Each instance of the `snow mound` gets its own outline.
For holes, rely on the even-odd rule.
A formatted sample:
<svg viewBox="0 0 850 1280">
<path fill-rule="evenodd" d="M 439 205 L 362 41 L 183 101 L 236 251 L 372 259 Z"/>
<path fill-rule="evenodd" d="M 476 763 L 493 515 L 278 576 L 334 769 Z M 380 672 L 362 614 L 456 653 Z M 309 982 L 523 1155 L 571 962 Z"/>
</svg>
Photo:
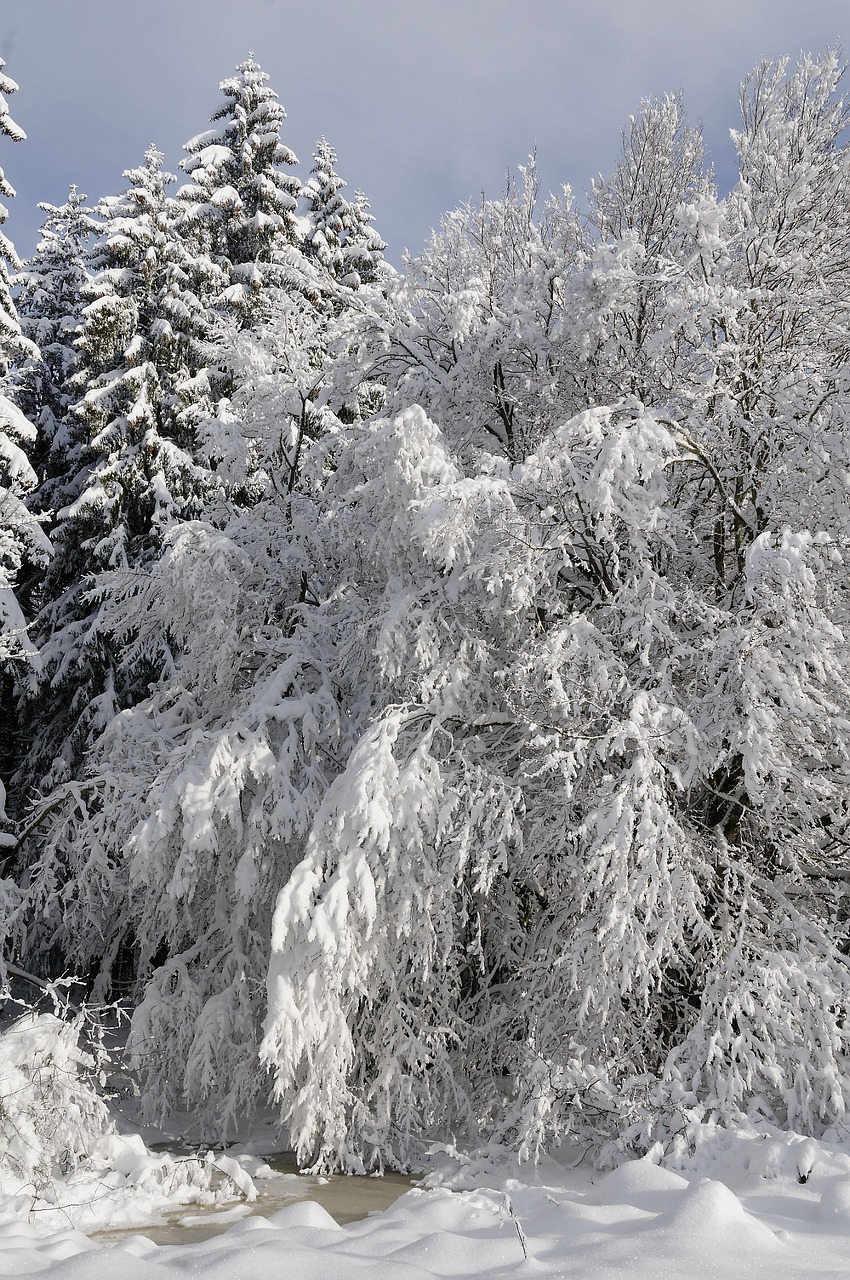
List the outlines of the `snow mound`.
<svg viewBox="0 0 850 1280">
<path fill-rule="evenodd" d="M 838 1178 L 829 1184 L 821 1195 L 819 1206 L 819 1216 L 834 1228 L 850 1229 L 850 1178 Z"/>
<path fill-rule="evenodd" d="M 623 1164 L 609 1173 L 594 1187 L 589 1199 L 596 1204 L 629 1205 L 645 1211 L 658 1212 L 666 1210 L 689 1186 L 688 1179 L 655 1163 L 647 1157 Z"/>
<path fill-rule="evenodd" d="M 461 1237 L 443 1232 L 430 1232 L 394 1250 L 389 1256 L 395 1264 L 402 1262 L 427 1268 L 439 1275 L 465 1276 L 474 1277 L 518 1261 L 522 1257 L 516 1237 L 498 1235 L 498 1226 L 494 1223 L 493 1235 L 488 1239 Z"/>
<path fill-rule="evenodd" d="M 313 1230 L 328 1230 L 339 1233 L 342 1229 L 326 1209 L 313 1201 L 305 1200 L 284 1207 L 269 1218 L 269 1222 L 278 1229 L 301 1227 Z"/>
<path fill-rule="evenodd" d="M 850 1176 L 850 1156 L 842 1143 L 814 1139 L 764 1125 L 740 1125 L 735 1127 L 703 1122 L 690 1124 L 674 1138 L 664 1157 L 664 1167 L 683 1174 L 697 1173 L 723 1181 L 733 1188 L 749 1185 L 756 1179 L 805 1183 L 838 1176 Z"/>
<path fill-rule="evenodd" d="M 745 1211 L 738 1197 L 723 1183 L 705 1178 L 689 1186 L 675 1206 L 662 1215 L 658 1223 L 659 1227 L 677 1236 L 680 1242 L 710 1242 L 714 1248 L 725 1241 L 737 1248 L 745 1241 L 770 1249 L 779 1244 L 770 1228 Z"/>
</svg>

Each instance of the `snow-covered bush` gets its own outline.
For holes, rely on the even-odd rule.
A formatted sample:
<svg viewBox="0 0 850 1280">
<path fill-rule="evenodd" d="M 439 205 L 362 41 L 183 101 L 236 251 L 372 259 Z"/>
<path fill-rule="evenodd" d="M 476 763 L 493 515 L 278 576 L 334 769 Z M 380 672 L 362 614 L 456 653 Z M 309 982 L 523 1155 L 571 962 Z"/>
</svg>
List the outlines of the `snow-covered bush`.
<svg viewBox="0 0 850 1280">
<path fill-rule="evenodd" d="M 26 1012 L 0 1033 L 0 1197 L 11 1197 L 11 1203 L 47 1228 L 71 1208 L 77 1224 L 94 1226 L 143 1220 L 169 1203 L 197 1201 L 207 1203 L 245 1194 L 250 1200 L 256 1194 L 247 1174 L 227 1157 L 179 1158 L 149 1151 L 137 1134 L 120 1132 L 103 1094 L 110 1064 L 91 1014 L 84 1010 L 74 1016 Z"/>
<path fill-rule="evenodd" d="M 68 1020 L 54 1014 L 25 1013 L 0 1034 L 0 1165 L 6 1178 L 11 1176 L 40 1196 L 54 1182 L 75 1171 L 81 1164 L 90 1162 L 100 1140 L 113 1130 L 113 1123 L 97 1082 L 97 1062 L 80 1044 L 82 1025 L 79 1018 Z"/>
</svg>

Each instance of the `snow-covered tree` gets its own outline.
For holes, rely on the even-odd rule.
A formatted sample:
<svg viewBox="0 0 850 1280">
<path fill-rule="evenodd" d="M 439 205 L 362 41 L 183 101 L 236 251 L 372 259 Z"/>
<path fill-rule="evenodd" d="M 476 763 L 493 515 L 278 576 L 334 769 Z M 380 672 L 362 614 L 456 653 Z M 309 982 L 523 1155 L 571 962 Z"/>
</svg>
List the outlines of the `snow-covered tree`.
<svg viewBox="0 0 850 1280">
<path fill-rule="evenodd" d="M 9 264 L 14 268 L 20 265 L 12 243 L 0 231 L 0 374 L 6 374 L 11 353 L 28 350 L 27 344 L 22 342 L 20 325 L 10 287 Z M 6 96 L 18 90 L 17 84 L 2 72 L 5 61 L 0 63 L 0 136 L 16 141 L 21 141 L 27 136 L 11 116 Z M 14 189 L 0 168 L 0 198 L 4 200 L 15 195 Z M 8 208 L 0 201 L 0 225 L 7 220 Z"/>
<path fill-rule="evenodd" d="M 594 412 L 573 420 L 523 465 L 464 469 L 439 430 L 417 409 L 367 428 L 335 473 L 349 539 L 363 547 L 359 588 L 380 673 L 384 708 L 368 728 L 317 815 L 306 854 L 277 903 L 265 1050 L 301 1159 L 361 1166 L 415 1159 L 417 1134 L 463 1132 L 470 1138 L 504 1124 L 500 1079 L 515 1078 L 520 1093 L 538 1056 L 566 1066 L 583 1044 L 592 1072 L 615 1061 L 621 1072 L 644 1069 L 678 1028 L 666 1023 L 676 998 L 678 964 L 691 977 L 694 945 L 711 948 L 703 903 L 702 834 L 684 835 L 675 779 L 686 768 L 691 729 L 675 692 L 653 689 L 653 660 L 674 642 L 665 624 L 669 588 L 649 571 L 653 549 L 671 537 L 664 470 L 677 451 L 669 431 L 636 407 Z M 654 589 L 660 616 L 643 617 L 645 595 Z"/>
<path fill-rule="evenodd" d="M 761 70 L 745 89 L 741 184 L 724 209 L 702 179 L 696 137 L 682 131 L 675 103 L 647 109 L 628 135 L 648 182 L 634 181 L 630 161 L 600 196 L 599 246 L 575 237 L 573 261 L 500 299 L 501 324 L 470 325 L 483 311 L 479 243 L 489 244 L 493 280 L 506 279 L 513 263 L 545 262 L 530 215 L 520 237 L 472 238 L 463 210 L 390 298 L 397 315 L 371 332 L 392 402 L 419 392 L 447 421 L 443 432 L 416 409 L 367 429 L 337 465 L 332 486 L 362 554 L 358 581 L 379 667 L 383 703 L 328 794 L 276 912 L 264 1055 L 302 1160 L 359 1167 L 415 1158 L 417 1133 L 504 1136 L 526 1152 L 581 1125 L 648 1141 L 684 1107 L 732 1119 L 748 1110 L 811 1131 L 842 1118 L 849 1104 L 845 899 L 850 691 L 846 678 L 846 499 L 839 489 L 846 467 L 847 156 L 835 58 Z M 493 370 L 493 331 L 515 362 L 538 335 L 526 373 L 493 429 L 493 396 L 479 370 Z M 619 400 L 558 422 L 551 409 L 554 377 L 579 394 L 582 379 Z M 628 241 L 621 300 L 612 308 L 612 261 Z M 598 345 L 609 316 L 617 348 Z M 678 174 L 675 204 L 660 200 Z"/>
<path fill-rule="evenodd" d="M 364 191 L 357 189 L 354 201 L 350 206 L 350 224 L 344 247 L 345 271 L 344 280 L 354 285 L 379 283 L 387 274 L 387 266 L 383 256 L 387 245 L 376 230 L 370 204 Z"/>
<path fill-rule="evenodd" d="M 6 794 L 3 781 L 14 753 L 16 722 L 12 706 L 13 682 L 26 684 L 36 666 L 36 652 L 28 635 L 26 618 L 15 590 L 24 563 L 44 565 L 51 549 L 49 543 L 36 519 L 27 509 L 23 500 L 37 480 L 27 455 L 37 433 L 33 425 L 6 395 L 8 369 L 14 360 L 39 355 L 36 346 L 23 335 L 10 290 L 8 265 L 20 266 L 11 242 L 0 232 L 0 714 L 4 723 L 3 745 L 0 749 L 0 819 L 4 819 Z M 4 62 L 0 59 L 0 136 L 19 142 L 26 136 L 10 115 L 6 99 L 18 86 L 3 73 Z M 0 168 L 0 194 L 5 200 L 15 192 Z M 0 202 L 0 227 L 7 218 L 7 208 Z"/>
<path fill-rule="evenodd" d="M 180 518 L 164 531 L 161 553 L 91 574 L 81 603 L 91 608 L 88 631 L 113 659 L 114 670 L 146 674 L 151 690 L 122 699 L 99 699 L 105 715 L 64 780 L 55 769 L 52 789 L 34 816 L 27 861 L 27 890 L 35 921 L 30 933 L 30 963 L 42 965 L 73 948 L 77 966 L 87 969 L 98 992 L 108 992 L 118 964 L 131 960 L 139 1003 L 131 1039 L 151 1111 L 189 1103 L 228 1133 L 243 1113 L 268 1097 L 268 1079 L 258 1067 L 272 906 L 302 851 L 307 829 L 337 760 L 351 715 L 340 711 L 340 690 L 350 678 L 337 653 L 334 627 L 312 623 L 317 601 L 333 592 L 337 581 L 326 565 L 320 498 L 324 470 L 318 438 L 341 427 L 322 397 L 328 313 L 284 292 L 269 293 L 269 319 L 255 330 L 224 327 L 221 358 L 235 390 L 206 425 L 204 441 L 226 468 L 228 494 L 205 519 Z M 155 795 L 163 799 L 158 819 L 150 805 Z M 73 688 L 86 688 L 78 668 Z M 175 1051 L 186 1069 L 174 1070 Z"/>
<path fill-rule="evenodd" d="M 315 258 L 326 271 L 339 278 L 343 271 L 342 243 L 345 234 L 348 203 L 341 194 L 347 183 L 335 172 L 336 152 L 322 137 L 316 145 L 310 179 L 304 186 L 301 193 L 306 202 L 309 228 L 304 237 L 304 251 L 307 256 Z"/>
<path fill-rule="evenodd" d="M 704 219 L 717 204 L 711 174 L 705 167 L 701 131 L 687 123 L 681 98 L 668 95 L 660 101 L 645 100 L 623 133 L 621 157 L 611 176 L 594 181 L 589 198 L 591 224 L 597 237 L 586 246 L 583 267 L 574 281 L 568 304 L 581 341 L 577 373 L 587 399 L 604 401 L 628 391 L 647 403 L 663 403 L 680 388 L 692 353 L 693 334 L 686 333 L 678 309 L 694 263 L 694 237 L 682 211 L 689 208 L 700 211 Z M 624 386 L 624 371 L 630 370 L 631 382 Z"/>
<path fill-rule="evenodd" d="M 39 349 L 40 357 L 26 360 L 15 374 L 15 399 L 39 429 L 38 454 L 39 486 L 32 500 L 38 510 L 59 509 L 63 504 L 64 487 L 77 471 L 80 459 L 75 457 L 75 434 L 68 413 L 78 394 L 71 382 L 78 359 L 76 340 L 79 334 L 85 289 L 91 277 L 87 265 L 87 245 L 98 227 L 85 205 L 86 198 L 72 185 L 66 204 L 57 207 L 43 202 L 39 207 L 46 215 L 34 256 L 16 273 L 17 306 L 23 332 Z"/>
<path fill-rule="evenodd" d="M 810 887 L 826 848 L 819 815 L 846 812 L 850 694 L 843 637 L 828 621 L 818 576 L 829 580 L 817 545 L 793 534 L 753 545 L 747 599 L 734 615 L 695 594 L 676 554 L 691 538 L 674 479 L 687 458 L 668 426 L 629 400 L 617 410 L 591 410 L 570 421 L 521 465 L 464 470 L 420 410 L 373 427 L 335 475 L 346 495 L 337 515 L 363 549 L 359 589 L 383 702 L 317 814 L 303 860 L 282 892 L 276 910 L 264 1053 L 302 1160 L 358 1167 L 416 1159 L 418 1135 L 503 1136 L 527 1150 L 584 1124 L 582 1098 L 600 1078 L 612 1082 L 607 1104 L 615 1114 L 617 1082 L 668 1078 L 676 1101 L 715 1106 L 727 1118 L 756 1099 L 775 1118 L 806 1127 L 836 1120 L 850 1096 L 840 1012 L 850 981 L 816 900 L 801 929 L 793 885 Z M 780 905 L 783 916 L 781 1004 L 763 1006 L 761 1024 L 792 1029 L 768 1039 L 712 1041 L 719 1016 L 738 1019 L 773 979 L 762 968 Z M 737 740 L 748 791 L 719 806 L 717 720 L 732 707 L 743 715 Z M 815 1004 L 826 1032 L 803 1085 L 797 1055 Z M 712 1042 L 711 1068 L 701 1069 L 693 1046 Z M 516 1082 L 506 1113 L 503 1079 Z M 623 1101 L 620 1123 L 636 1118 Z"/>
<path fill-rule="evenodd" d="M 279 228 L 296 188 L 260 184 L 277 212 L 230 274 L 250 238 L 233 158 L 252 103 L 272 156 L 282 115 L 253 61 L 225 86 L 224 126 L 195 144 L 183 219 L 199 266 L 195 296 L 213 309 L 236 287 L 216 352 L 218 405 L 202 441 L 240 492 L 212 512 L 173 504 L 161 522 L 143 506 L 145 445 L 176 449 L 156 412 L 169 401 L 139 370 L 169 368 L 136 286 L 136 259 L 115 259 L 87 310 L 82 349 L 92 364 L 81 410 L 91 429 L 89 470 L 69 519 L 111 517 L 87 538 L 101 572 L 66 638 L 75 654 L 97 636 L 138 683 L 125 700 L 104 686 L 102 728 L 31 825 L 27 863 L 33 956 L 73 955 L 106 991 L 117 955 L 133 952 L 138 1003 L 131 1040 L 151 1111 L 189 1103 L 226 1126 L 273 1088 L 288 1135 L 304 1163 L 360 1169 L 417 1161 L 427 1140 L 503 1141 L 528 1157 L 570 1132 L 640 1150 L 691 1115 L 733 1121 L 746 1112 L 814 1131 L 845 1118 L 850 1100 L 847 831 L 850 818 L 847 486 L 850 178 L 836 58 L 759 69 L 744 88 L 738 187 L 720 201 L 677 98 L 644 104 L 626 129 L 619 166 L 593 189 L 586 223 L 565 194 L 538 209 L 533 168 L 500 199 L 459 209 L 397 278 L 348 289 L 332 239 L 339 185 L 324 151 L 322 235 L 302 249 Z M 386 410 L 366 414 L 377 384 Z M 126 226 L 115 246 L 137 244 Z"/>
<path fill-rule="evenodd" d="M 358 644 L 353 633 L 340 653 L 339 622 L 330 622 L 315 608 L 336 586 L 320 502 L 322 459 L 312 460 L 314 370 L 308 348 L 300 365 L 293 364 L 298 317 L 293 306 L 279 331 L 285 354 L 265 353 L 266 372 L 255 369 L 251 396 L 245 389 L 232 408 L 266 469 L 266 491 L 233 511 L 224 529 L 205 521 L 183 521 L 169 529 L 162 554 L 141 576 L 117 578 L 111 599 L 103 601 L 102 622 L 132 667 L 165 668 L 149 695 L 113 718 L 88 750 L 83 775 L 48 799 L 28 870 L 28 892 L 39 926 L 31 931 L 32 964 L 54 947 L 91 971 L 97 991 L 108 991 L 118 955 L 132 953 L 138 1003 L 130 1043 L 151 1113 L 188 1104 L 224 1134 L 251 1108 L 266 1101 L 270 1084 L 258 1064 L 273 904 L 301 854 L 313 815 L 349 746 L 354 669 L 347 656 Z M 243 360 L 262 361 L 249 333 L 237 335 Z M 290 398 L 274 405 L 282 383 Z M 311 430 L 297 437 L 305 413 Z"/>
<path fill-rule="evenodd" d="M 373 221 L 365 195 L 358 190 L 353 205 L 341 194 L 346 184 L 336 172 L 337 153 L 322 137 L 317 144 L 310 178 L 303 188 L 302 195 L 307 203 L 308 229 L 304 236 L 303 247 L 305 255 L 314 260 L 337 281 L 351 288 L 358 288 L 361 283 L 370 284 L 378 278 L 385 244 L 372 226 Z"/>
<path fill-rule="evenodd" d="M 181 229 L 192 245 L 195 256 L 196 292 L 207 302 L 234 306 L 247 318 L 257 310 L 265 286 L 286 286 L 298 277 L 300 260 L 297 203 L 302 184 L 287 168 L 298 163 L 294 153 L 281 142 L 280 131 L 286 113 L 258 63 L 250 56 L 220 87 L 224 100 L 211 116 L 214 127 L 190 140 L 185 146 L 188 155 L 180 164 L 190 179 L 176 193 L 183 210 Z"/>
<path fill-rule="evenodd" d="M 77 347 L 78 363 L 73 380 L 79 399 L 69 412 L 68 474 L 64 479 L 67 504 L 58 511 L 53 532 L 56 555 L 43 586 L 43 604 L 36 627 L 44 645 L 45 670 L 35 705 L 26 713 L 32 722 L 32 745 L 25 768 L 29 788 L 73 777 L 87 743 L 123 705 L 144 693 L 154 671 L 122 663 L 100 618 L 115 575 L 137 573 L 160 554 L 167 529 L 176 521 L 197 517 L 220 486 L 208 469 L 193 459 L 194 432 L 184 393 L 195 315 L 184 297 L 185 248 L 173 233 L 161 153 L 150 147 L 143 166 L 125 172 L 129 185 L 124 194 L 102 200 L 96 208 L 104 229 L 91 260 L 92 278 L 85 290 Z"/>
<path fill-rule="evenodd" d="M 14 591 L 22 566 L 26 563 L 44 566 L 50 554 L 50 543 L 37 520 L 27 509 L 24 499 L 35 486 L 37 477 L 28 460 L 27 451 L 35 440 L 36 429 L 7 396 L 0 394 L 0 664 L 23 661 L 29 666 L 36 661 L 36 652 L 27 631 L 27 621 Z"/>
<path fill-rule="evenodd" d="M 522 183 L 509 182 L 504 198 L 465 206 L 447 216 L 420 256 L 408 260 L 399 274 L 389 278 L 380 294 L 351 315 L 352 343 L 357 354 L 351 380 L 366 378 L 384 384 L 390 411 L 418 402 L 467 449 L 493 448 L 511 458 L 522 458 L 565 413 L 587 403 L 575 384 L 575 355 L 563 338 L 570 313 L 564 301 L 565 281 L 574 269 L 584 237 L 568 191 L 548 202 L 539 218 L 536 211 L 537 183 L 533 160 L 521 171 Z"/>
</svg>

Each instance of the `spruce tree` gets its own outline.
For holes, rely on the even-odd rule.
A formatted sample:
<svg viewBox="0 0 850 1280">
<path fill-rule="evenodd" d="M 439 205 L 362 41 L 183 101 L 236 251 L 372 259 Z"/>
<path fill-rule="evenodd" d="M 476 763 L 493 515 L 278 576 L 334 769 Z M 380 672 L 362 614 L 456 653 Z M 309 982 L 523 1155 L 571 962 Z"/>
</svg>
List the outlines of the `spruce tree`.
<svg viewBox="0 0 850 1280">
<path fill-rule="evenodd" d="M 311 177 L 304 187 L 302 194 L 307 203 L 309 229 L 304 238 L 304 253 L 336 278 L 342 276 L 344 265 L 342 244 L 346 229 L 346 217 L 349 207 L 341 193 L 346 184 L 335 171 L 336 155 L 323 136 L 317 143 Z"/>
<path fill-rule="evenodd" d="M 34 517 L 29 512 L 22 501 L 37 480 L 26 453 L 37 435 L 34 426 L 3 392 L 7 389 L 9 365 L 16 359 L 38 356 L 37 349 L 22 333 L 10 289 L 9 267 L 20 265 L 11 242 L 0 232 L 0 720 L 5 727 L 0 746 L 0 819 L 4 819 L 6 795 L 4 781 L 13 758 L 17 727 L 13 699 L 14 686 L 26 683 L 37 664 L 37 654 L 27 634 L 27 623 L 16 588 L 22 567 L 45 563 L 51 547 Z M 25 134 L 10 116 L 5 95 L 16 91 L 17 84 L 3 74 L 4 61 L 0 58 L 0 135 L 15 141 L 23 140 Z M 10 198 L 16 193 L 0 167 L 0 196 Z M 0 202 L 0 226 L 7 218 L 7 208 Z"/>
<path fill-rule="evenodd" d="M 27 359 L 15 374 L 15 400 L 31 420 L 38 423 L 39 435 L 35 461 L 40 483 L 29 504 L 37 510 L 46 511 L 64 506 L 66 482 L 77 468 L 74 457 L 75 433 L 69 419 L 70 406 L 78 397 L 71 381 L 79 358 L 76 343 L 80 328 L 85 289 L 91 277 L 87 265 L 87 246 L 97 226 L 85 204 L 86 197 L 72 184 L 66 204 L 57 207 L 44 202 L 38 206 L 46 215 L 35 252 L 14 278 L 18 289 L 17 306 L 23 332 L 39 347 L 40 357 Z"/>
<path fill-rule="evenodd" d="M 75 382 L 79 397 L 69 413 L 69 431 L 76 435 L 69 456 L 72 472 L 53 532 L 56 556 L 44 583 L 44 604 L 36 625 L 44 646 L 45 675 L 36 702 L 29 709 L 33 743 L 24 771 L 29 789 L 54 786 L 76 775 L 86 748 L 117 711 L 141 697 L 156 674 L 155 666 L 123 662 L 113 636 L 122 620 L 107 616 L 116 580 L 143 569 L 158 557 L 169 525 L 199 515 L 216 482 L 192 457 L 193 436 L 181 390 L 188 376 L 187 354 L 193 314 L 183 297 L 182 246 L 173 234 L 161 153 L 151 147 L 142 166 L 125 172 L 129 185 L 122 195 L 104 198 L 96 208 L 104 231 L 90 261 L 95 274 L 84 291 Z"/>
<path fill-rule="evenodd" d="M 349 224 L 344 246 L 345 270 L 343 282 L 353 287 L 363 284 L 374 284 L 388 271 L 383 255 L 387 245 L 375 229 L 368 199 L 362 189 L 355 191 L 355 201 L 350 205 Z"/>
<path fill-rule="evenodd" d="M 352 204 L 341 194 L 347 184 L 336 172 L 336 153 L 323 136 L 317 143 L 311 176 L 302 193 L 307 202 L 307 215 L 309 226 L 304 242 L 304 254 L 330 274 L 334 281 L 355 289 L 362 283 L 372 283 L 377 278 L 385 244 L 371 225 L 373 221 L 365 195 L 359 190 Z"/>
<path fill-rule="evenodd" d="M 0 374 L 7 373 L 10 357 L 27 349 L 27 344 L 23 342 L 20 325 L 11 293 L 9 267 L 17 268 L 20 264 L 11 242 L 0 231 Z M 8 137 L 13 141 L 22 141 L 27 136 L 11 116 L 5 96 L 18 90 L 17 84 L 3 73 L 4 60 L 0 59 L 0 136 Z M 13 198 L 15 192 L 0 167 L 0 199 Z M 0 200 L 0 225 L 6 221 L 8 210 Z"/>
<path fill-rule="evenodd" d="M 180 163 L 190 180 L 176 193 L 184 211 L 180 227 L 192 245 L 196 260 L 195 278 L 198 294 L 213 303 L 237 307 L 247 319 L 255 312 L 265 286 L 285 286 L 298 276 L 300 253 L 296 251 L 300 239 L 296 211 L 301 182 L 286 169 L 298 163 L 295 154 L 281 142 L 280 129 L 286 113 L 268 82 L 269 78 L 250 54 L 233 75 L 219 85 L 225 99 L 210 117 L 214 127 L 186 143 L 187 158 Z"/>
</svg>

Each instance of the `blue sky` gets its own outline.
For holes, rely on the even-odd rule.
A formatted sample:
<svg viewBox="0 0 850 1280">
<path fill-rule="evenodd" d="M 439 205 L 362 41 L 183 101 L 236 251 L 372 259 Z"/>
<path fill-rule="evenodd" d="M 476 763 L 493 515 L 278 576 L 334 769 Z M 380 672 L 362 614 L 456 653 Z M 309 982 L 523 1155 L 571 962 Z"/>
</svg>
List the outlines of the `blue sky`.
<svg viewBox="0 0 850 1280">
<path fill-rule="evenodd" d="M 551 190 L 568 181 L 578 193 L 616 161 L 621 126 L 643 97 L 682 89 L 690 119 L 702 121 L 721 187 L 731 184 L 735 162 L 728 130 L 737 123 L 739 81 L 760 59 L 850 44 L 850 6 L 846 0 L 716 0 L 708 5 L 681 0 L 353 0 L 3 0 L 0 12 L 0 52 L 20 89 L 9 105 L 29 139 L 16 146 L 4 142 L 0 162 L 18 193 L 5 228 L 23 255 L 32 252 L 40 219 L 37 201 L 63 202 L 72 181 L 92 199 L 122 190 L 122 170 L 138 164 L 151 141 L 165 151 L 167 168 L 176 170 L 185 140 L 204 129 L 219 98 L 217 86 L 252 49 L 288 112 L 283 140 L 296 151 L 306 180 L 315 139 L 324 134 L 339 153 L 339 170 L 353 188 L 365 189 L 393 261 L 406 245 L 416 251 L 443 212 L 480 193 L 499 194 L 506 174 L 537 147 L 542 185 Z"/>
</svg>

